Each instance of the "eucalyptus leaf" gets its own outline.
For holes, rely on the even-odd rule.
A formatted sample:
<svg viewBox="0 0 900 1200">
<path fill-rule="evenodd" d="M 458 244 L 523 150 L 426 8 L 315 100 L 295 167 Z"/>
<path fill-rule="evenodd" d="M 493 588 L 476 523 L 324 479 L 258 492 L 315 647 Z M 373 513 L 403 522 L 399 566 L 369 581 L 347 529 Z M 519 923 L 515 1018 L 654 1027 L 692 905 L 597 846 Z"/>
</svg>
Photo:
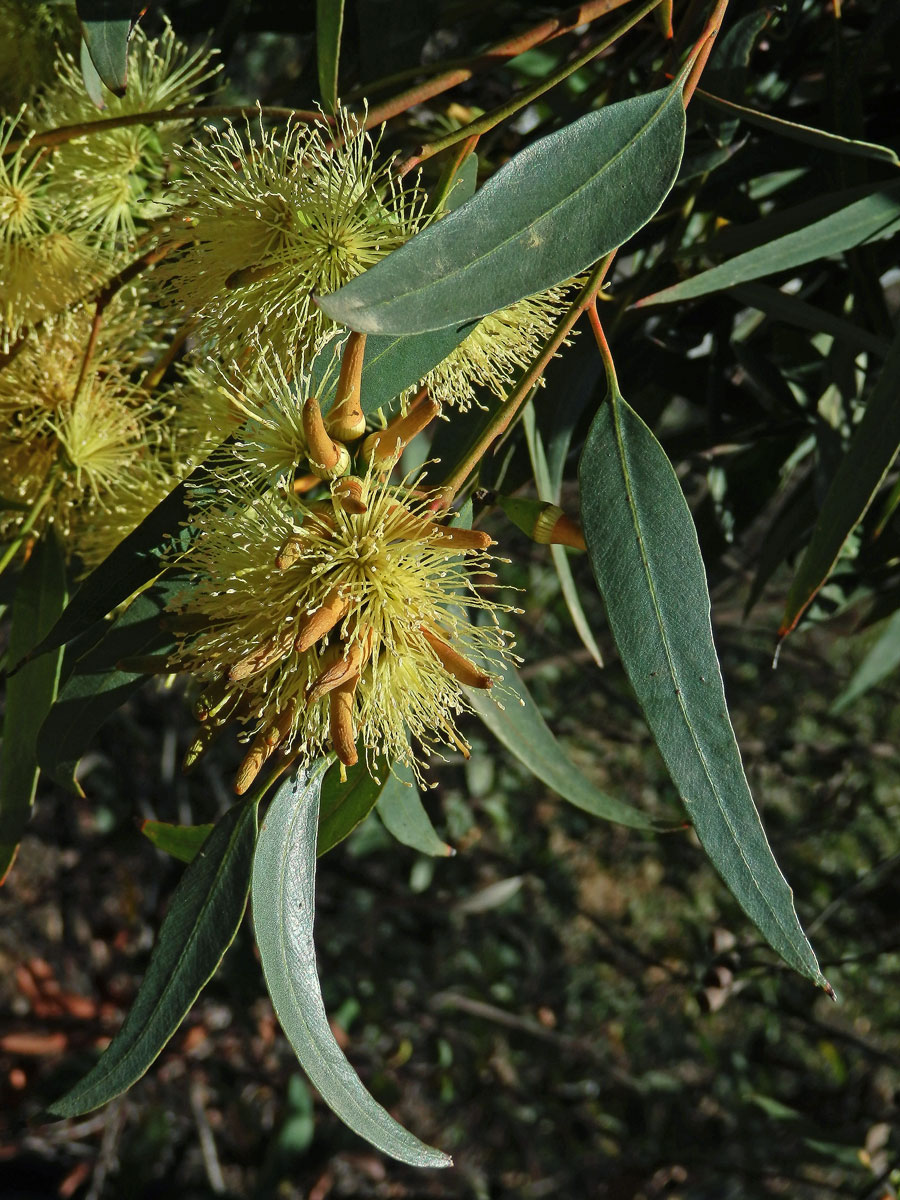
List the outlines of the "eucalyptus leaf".
<svg viewBox="0 0 900 1200">
<path fill-rule="evenodd" d="M 213 824 L 181 825 L 146 819 L 141 826 L 141 833 L 159 850 L 187 863 L 194 859 L 214 827 Z"/>
<path fill-rule="evenodd" d="M 653 434 L 613 387 L 591 426 L 579 467 L 584 529 L 592 566 L 606 606 L 609 623 L 627 673 L 665 761 L 707 854 L 751 920 L 786 962 L 824 988 L 828 986 L 798 921 L 791 891 L 772 854 L 750 792 L 726 706 L 722 678 L 712 636 L 709 594 L 693 521 L 675 473 Z"/>
<path fill-rule="evenodd" d="M 528 770 L 564 799 L 594 816 L 638 829 L 649 830 L 655 827 L 648 817 L 620 800 L 605 794 L 591 784 L 569 758 L 550 730 L 527 688 L 512 665 L 493 663 L 492 667 L 502 678 L 493 686 L 496 698 L 478 689 L 464 689 L 473 708 L 490 731 Z"/>
<path fill-rule="evenodd" d="M 357 330 L 378 334 L 413 334 L 462 324 L 567 280 L 628 239 L 653 217 L 675 181 L 683 150 L 685 123 L 681 79 L 670 87 L 607 106 L 531 144 L 507 163 L 468 201 L 336 292 L 316 299 L 325 314 Z"/>
<path fill-rule="evenodd" d="M 386 781 L 376 803 L 377 813 L 388 832 L 398 841 L 422 854 L 435 857 L 445 857 L 455 854 L 453 848 L 443 841 L 436 832 L 424 807 L 411 768 L 399 764 Z"/>
<path fill-rule="evenodd" d="M 340 46 L 344 16 L 344 0 L 316 0 L 316 48 L 319 88 L 322 101 L 329 112 L 335 112 L 338 104 L 338 68 L 340 53 Z"/>
<path fill-rule="evenodd" d="M 257 801 L 251 800 L 234 805 L 217 823 L 198 854 L 187 867 L 173 895 L 137 997 L 118 1033 L 88 1074 L 49 1109 L 56 1116 L 69 1117 L 87 1113 L 123 1093 L 144 1074 L 174 1034 L 208 980 L 212 977 L 236 934 L 246 906 L 257 826 Z"/>
<path fill-rule="evenodd" d="M 117 96 L 125 95 L 127 80 L 127 52 L 133 8 L 132 0 L 76 0 L 76 8 L 81 24 L 84 42 L 100 80 Z"/>
<path fill-rule="evenodd" d="M 313 1086 L 343 1122 L 382 1152 L 418 1167 L 446 1167 L 453 1160 L 410 1134 L 368 1093 L 334 1038 L 324 1007 L 317 972 L 313 932 L 317 832 L 322 778 L 326 763 L 322 762 L 282 784 L 269 807 L 259 838 L 253 868 L 253 920 L 266 982 L 279 1021 Z"/>
<path fill-rule="evenodd" d="M 766 240 L 721 264 L 665 289 L 642 298 L 637 305 L 664 304 L 696 298 L 843 252 L 871 240 L 889 237 L 900 228 L 900 183 L 882 184 L 868 190 L 868 194 L 817 220 L 812 220 L 792 232 Z"/>
</svg>

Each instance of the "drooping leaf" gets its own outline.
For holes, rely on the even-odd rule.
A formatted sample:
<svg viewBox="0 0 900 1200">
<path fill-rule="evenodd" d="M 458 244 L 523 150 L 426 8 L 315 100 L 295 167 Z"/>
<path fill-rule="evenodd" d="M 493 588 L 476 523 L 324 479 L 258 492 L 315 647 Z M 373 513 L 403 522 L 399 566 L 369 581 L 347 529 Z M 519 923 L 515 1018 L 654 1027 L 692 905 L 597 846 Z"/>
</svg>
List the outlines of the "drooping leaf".
<svg viewBox="0 0 900 1200">
<path fill-rule="evenodd" d="M 394 772 L 387 780 L 378 798 L 376 806 L 378 815 L 388 832 L 401 843 L 425 855 L 446 857 L 455 854 L 454 850 L 438 836 L 422 803 L 412 771 L 408 767 L 402 765 L 394 767 Z"/>
<path fill-rule="evenodd" d="M 59 695 L 37 734 L 38 761 L 45 772 L 63 786 L 75 791 L 74 769 L 99 728 L 147 679 L 141 671 L 118 669 L 119 660 L 135 656 L 160 654 L 171 648 L 172 636 L 161 628 L 161 616 L 166 600 L 182 583 L 173 579 L 164 580 L 140 595 L 109 626 L 104 635 L 75 665 L 60 689 Z M 27 671 L 33 664 L 29 663 L 22 671 Z"/>
<path fill-rule="evenodd" d="M 613 104 L 533 143 L 503 166 L 468 202 L 429 227 L 353 281 L 318 302 L 327 315 L 355 329 L 380 334 L 411 334 L 452 326 L 482 316 L 572 277 L 624 242 L 652 218 L 675 181 L 683 148 L 685 123 L 680 80 L 668 88 Z"/>
<path fill-rule="evenodd" d="M 324 1008 L 317 972 L 313 932 L 315 896 L 316 844 L 320 793 L 325 762 L 321 762 L 311 770 L 283 783 L 274 797 L 261 830 L 253 867 L 253 920 L 267 986 L 278 1018 L 303 1068 L 322 1097 L 343 1122 L 382 1152 L 415 1166 L 440 1167 L 452 1165 L 450 1158 L 411 1135 L 369 1094 L 335 1040 Z"/>
<path fill-rule="evenodd" d="M 99 78 L 117 96 L 125 95 L 127 79 L 127 51 L 133 7 L 132 0 L 76 0 L 76 7 L 81 24 L 84 41 Z"/>
<path fill-rule="evenodd" d="M 36 660 L 7 681 L 2 745 L 0 749 L 0 884 L 4 881 L 12 865 L 31 812 L 39 772 L 36 741 L 38 728 L 55 699 L 63 653 L 59 650 Z M 64 607 L 66 595 L 65 564 L 59 543 L 52 528 L 35 546 L 21 573 L 13 603 L 8 645 L 9 660 L 20 659 L 43 637 Z"/>
<path fill-rule="evenodd" d="M 762 242 L 719 265 L 663 290 L 642 298 L 636 305 L 665 304 L 695 298 L 775 273 L 794 268 L 827 256 L 838 254 L 871 240 L 890 236 L 900 228 L 900 184 L 880 184 L 868 194 L 839 209 L 792 232 Z"/>
<path fill-rule="evenodd" d="M 795 913 L 792 894 L 772 854 L 750 792 L 726 707 L 722 678 L 712 636 L 709 595 L 693 522 L 675 473 L 654 435 L 614 389 L 592 423 L 580 465 L 582 515 L 590 559 L 606 606 L 609 623 L 628 676 L 697 833 L 709 857 L 749 917 L 787 963 L 822 986 L 827 986 Z"/>
<path fill-rule="evenodd" d="M 828 489 L 810 542 L 798 568 L 788 596 L 779 634 L 781 638 L 790 633 L 830 573 L 852 531 L 863 518 L 900 448 L 900 330 L 898 330 L 862 417 L 855 428 L 848 448 Z"/>
<path fill-rule="evenodd" d="M 141 833 L 159 850 L 187 864 L 194 859 L 214 827 L 213 824 L 181 825 L 152 820 L 144 820 L 141 826 Z"/>
<path fill-rule="evenodd" d="M 316 9 L 316 44 L 318 79 L 321 99 L 327 111 L 335 113 L 338 102 L 338 69 L 341 39 L 344 16 L 344 0 L 317 0 Z"/>
<path fill-rule="evenodd" d="M 217 823 L 200 851 L 187 867 L 172 897 L 138 994 L 118 1034 L 89 1073 L 49 1109 L 60 1117 L 76 1116 L 99 1107 L 125 1091 L 144 1074 L 174 1034 L 204 986 L 214 974 L 238 930 L 246 906 L 257 827 L 257 797 L 233 806 Z"/>
<path fill-rule="evenodd" d="M 648 830 L 654 827 L 652 822 L 643 814 L 622 801 L 607 795 L 591 784 L 569 758 L 550 730 L 528 690 L 512 666 L 493 663 L 492 668 L 503 677 L 493 688 L 503 707 L 482 690 L 465 689 L 472 706 L 492 734 L 533 774 L 564 799 L 592 815 L 634 828 Z"/>
<path fill-rule="evenodd" d="M 378 771 L 378 781 L 370 774 L 366 761 L 361 761 L 346 770 L 347 780 L 343 784 L 340 779 L 339 764 L 333 764 L 324 777 L 321 788 L 317 845 L 317 852 L 320 857 L 347 837 L 370 813 L 377 801 L 385 780 L 390 775 L 385 765 Z"/>
</svg>

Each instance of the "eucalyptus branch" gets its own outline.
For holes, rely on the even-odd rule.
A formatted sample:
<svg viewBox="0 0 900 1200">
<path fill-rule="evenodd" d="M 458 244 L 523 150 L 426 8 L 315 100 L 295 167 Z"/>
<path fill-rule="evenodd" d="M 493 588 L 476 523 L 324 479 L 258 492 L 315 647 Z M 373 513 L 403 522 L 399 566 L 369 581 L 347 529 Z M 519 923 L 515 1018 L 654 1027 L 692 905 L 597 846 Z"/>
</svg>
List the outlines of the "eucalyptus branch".
<svg viewBox="0 0 900 1200">
<path fill-rule="evenodd" d="M 417 153 L 405 161 L 399 169 L 399 175 L 403 176 L 414 167 L 444 150 L 468 138 L 480 136 L 523 109 L 590 62 L 628 32 L 649 13 L 662 4 L 665 0 L 649 0 L 630 17 L 615 28 L 606 38 L 530 87 L 519 93 L 510 100 L 457 130 L 422 146 Z"/>
<path fill-rule="evenodd" d="M 522 407 L 550 361 L 557 352 L 582 314 L 594 300 L 602 285 L 616 252 L 615 249 L 602 258 L 592 271 L 581 292 L 547 342 L 539 355 L 520 378 L 515 388 L 478 437 L 475 443 L 441 486 L 438 498 L 432 504 L 435 509 L 449 507 L 468 477 L 496 440 L 507 430 Z"/>
<path fill-rule="evenodd" d="M 253 105 L 249 106 L 217 106 L 181 107 L 128 114 L 62 126 L 41 133 L 37 133 L 9 142 L 1 153 L 11 155 L 26 146 L 36 148 L 52 148 L 81 137 L 108 132 L 123 127 L 160 124 L 169 122 L 229 118 L 249 118 L 259 116 L 274 120 L 293 121 L 334 125 L 334 119 L 317 110 L 310 110 Z"/>
</svg>

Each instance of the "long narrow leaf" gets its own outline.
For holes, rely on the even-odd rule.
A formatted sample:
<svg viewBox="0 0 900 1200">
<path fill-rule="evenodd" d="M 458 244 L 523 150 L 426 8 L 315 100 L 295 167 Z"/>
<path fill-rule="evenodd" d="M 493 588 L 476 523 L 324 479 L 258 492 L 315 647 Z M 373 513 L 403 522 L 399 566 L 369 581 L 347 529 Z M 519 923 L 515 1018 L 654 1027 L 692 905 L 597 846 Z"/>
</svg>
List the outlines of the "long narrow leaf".
<svg viewBox="0 0 900 1200">
<path fill-rule="evenodd" d="M 456 852 L 438 836 L 423 805 L 411 769 L 398 765 L 386 781 L 377 801 L 377 813 L 388 832 L 401 843 L 425 855 L 447 857 Z"/>
<path fill-rule="evenodd" d="M 715 267 L 640 300 L 637 305 L 664 304 L 695 298 L 846 251 L 869 240 L 891 236 L 900 226 L 900 184 L 881 184 L 870 194 L 794 232 L 764 242 Z"/>
<path fill-rule="evenodd" d="M 317 302 L 329 316 L 358 330 L 374 333 L 412 334 L 455 325 L 486 314 L 570 278 L 624 242 L 652 218 L 675 181 L 683 149 L 685 123 L 681 80 L 668 88 L 613 104 L 533 143 L 502 167 L 470 200 L 342 288 Z"/>
<path fill-rule="evenodd" d="M 271 804 L 262 827 L 253 866 L 253 919 L 265 978 L 278 1018 L 303 1068 L 322 1097 L 344 1123 L 384 1153 L 415 1166 L 442 1167 L 451 1165 L 450 1158 L 411 1135 L 369 1094 L 335 1040 L 324 1007 L 317 973 L 313 931 L 315 896 L 316 843 L 320 795 L 324 762 L 282 785 Z"/>
<path fill-rule="evenodd" d="M 751 795 L 727 711 L 721 674 L 712 636 L 709 595 L 693 522 L 675 473 L 654 435 L 615 390 L 596 416 L 587 439 L 580 466 L 582 509 L 588 550 L 622 661 L 657 743 L 707 854 L 749 917 L 787 963 L 822 986 L 827 985 L 796 916 L 792 894 L 772 854 Z"/>
<path fill-rule="evenodd" d="M 70 1117 L 94 1110 L 125 1091 L 145 1073 L 178 1028 L 203 987 L 213 975 L 236 934 L 246 906 L 257 826 L 257 804 L 252 800 L 235 805 L 219 820 L 199 854 L 189 864 L 174 894 L 137 996 L 121 1029 L 93 1069 L 62 1098 L 49 1107 L 56 1116 Z"/>
<path fill-rule="evenodd" d="M 900 330 L 898 330 L 861 420 L 854 430 L 849 446 L 829 487 L 809 545 L 801 561 L 789 592 L 779 634 L 782 638 L 791 632 L 833 568 L 847 539 L 866 513 L 900 447 Z"/>
</svg>

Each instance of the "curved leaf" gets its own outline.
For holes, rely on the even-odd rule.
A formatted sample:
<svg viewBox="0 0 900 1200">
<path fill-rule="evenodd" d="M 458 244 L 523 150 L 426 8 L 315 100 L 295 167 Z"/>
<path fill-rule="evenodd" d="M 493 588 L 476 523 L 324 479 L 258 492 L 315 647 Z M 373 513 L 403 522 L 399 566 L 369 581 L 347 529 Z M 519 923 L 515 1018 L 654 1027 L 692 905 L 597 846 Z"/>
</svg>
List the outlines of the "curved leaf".
<svg viewBox="0 0 900 1200">
<path fill-rule="evenodd" d="M 353 281 L 318 302 L 325 314 L 358 330 L 373 333 L 413 334 L 446 327 L 479 317 L 572 277 L 629 238 L 652 218 L 675 181 L 683 150 L 685 121 L 680 80 L 668 88 L 609 106 L 535 142 L 504 165 L 468 202 L 429 227 Z"/>
<path fill-rule="evenodd" d="M 898 330 L 861 419 L 854 429 L 849 446 L 828 489 L 809 545 L 801 561 L 789 592 L 779 634 L 782 638 L 790 633 L 832 570 L 848 537 L 865 514 L 900 448 L 900 330 Z"/>
<path fill-rule="evenodd" d="M 257 826 L 257 802 L 253 800 L 235 805 L 219 820 L 200 852 L 187 867 L 175 891 L 137 996 L 120 1030 L 92 1070 L 48 1111 L 67 1118 L 94 1110 L 125 1091 L 145 1073 L 177 1029 L 203 987 L 213 975 L 236 934 L 246 906 Z"/>
<path fill-rule="evenodd" d="M 326 1016 L 317 974 L 313 930 L 316 847 L 320 792 L 325 763 L 321 762 L 313 769 L 283 783 L 272 802 L 261 830 L 253 867 L 253 919 L 266 982 L 280 1022 L 304 1069 L 323 1099 L 348 1126 L 384 1153 L 415 1166 L 441 1167 L 451 1165 L 451 1158 L 419 1141 L 394 1120 L 368 1092 L 336 1042 Z"/>
<path fill-rule="evenodd" d="M 502 698 L 503 708 L 485 692 L 477 689 L 465 689 L 468 699 L 481 719 L 497 740 L 540 780 L 567 801 L 592 815 L 638 829 L 650 830 L 655 826 L 645 815 L 621 801 L 602 792 L 591 784 L 571 761 L 548 727 L 528 690 L 512 666 L 492 662 L 491 667 L 503 677 L 492 689 Z"/>
<path fill-rule="evenodd" d="M 606 606 L 609 623 L 630 680 L 670 772 L 707 854 L 749 917 L 784 960 L 822 986 L 828 987 L 795 913 L 792 894 L 773 857 L 752 798 L 726 708 L 722 678 L 712 637 L 709 594 L 693 522 L 675 473 L 653 434 L 616 391 L 612 391 L 591 426 L 581 461 L 580 480 L 584 529 L 592 566 Z"/>
<path fill-rule="evenodd" d="M 881 184 L 869 194 L 820 219 L 811 221 L 795 231 L 763 242 L 717 266 L 661 291 L 642 298 L 635 306 L 670 303 L 694 298 L 802 265 L 852 248 L 872 239 L 889 237 L 900 228 L 900 184 Z M 780 214 L 786 220 L 790 213 Z"/>
<path fill-rule="evenodd" d="M 56 695 L 62 659 L 61 649 L 31 663 L 7 682 L 2 745 L 0 749 L 0 884 L 4 881 L 12 865 L 31 812 L 39 771 L 37 753 L 37 732 Z M 11 661 L 21 658 L 48 630 L 64 606 L 66 594 L 65 565 L 60 545 L 52 529 L 36 544 L 18 580 L 9 632 L 8 651 Z"/>
<path fill-rule="evenodd" d="M 438 836 L 423 805 L 411 770 L 404 766 L 396 766 L 392 775 L 387 779 L 376 804 L 378 815 L 388 832 L 401 843 L 423 854 L 431 856 L 452 856 L 456 851 Z"/>
<path fill-rule="evenodd" d="M 842 712 L 868 691 L 880 683 L 900 667 L 900 610 L 897 610 L 886 622 L 880 634 L 854 672 L 846 687 L 833 703 L 830 710 L 831 714 L 836 715 Z"/>
</svg>

